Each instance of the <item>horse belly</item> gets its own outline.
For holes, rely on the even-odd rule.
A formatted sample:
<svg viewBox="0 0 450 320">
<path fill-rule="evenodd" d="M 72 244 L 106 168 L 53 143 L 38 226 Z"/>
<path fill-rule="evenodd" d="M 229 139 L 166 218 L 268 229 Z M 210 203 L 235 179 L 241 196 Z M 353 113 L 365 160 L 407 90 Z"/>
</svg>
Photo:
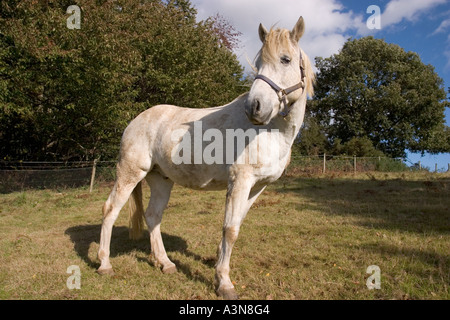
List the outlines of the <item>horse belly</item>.
<svg viewBox="0 0 450 320">
<path fill-rule="evenodd" d="M 175 166 L 173 165 L 169 166 L 161 165 L 163 166 L 158 166 L 156 170 L 160 170 L 163 174 L 175 183 L 181 186 L 197 190 L 222 190 L 227 188 L 228 180 L 226 169 L 221 166 L 182 165 Z"/>
</svg>

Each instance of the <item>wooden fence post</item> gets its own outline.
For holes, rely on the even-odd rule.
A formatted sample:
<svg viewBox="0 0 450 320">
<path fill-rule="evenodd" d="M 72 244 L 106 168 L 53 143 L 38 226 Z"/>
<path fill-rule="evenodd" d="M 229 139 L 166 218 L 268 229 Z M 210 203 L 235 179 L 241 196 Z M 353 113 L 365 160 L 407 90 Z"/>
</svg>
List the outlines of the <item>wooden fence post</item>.
<svg viewBox="0 0 450 320">
<path fill-rule="evenodd" d="M 96 169 L 97 164 L 98 160 L 99 159 L 95 159 L 93 165 L 91 177 L 90 186 L 89 192 L 92 193 L 95 179 Z"/>
<path fill-rule="evenodd" d="M 326 153 L 324 153 L 323 158 L 323 174 L 327 173 L 326 172 Z"/>
<path fill-rule="evenodd" d="M 354 174 L 356 174 L 357 170 L 357 166 L 356 161 L 357 163 L 356 156 L 355 154 L 354 157 Z"/>
</svg>

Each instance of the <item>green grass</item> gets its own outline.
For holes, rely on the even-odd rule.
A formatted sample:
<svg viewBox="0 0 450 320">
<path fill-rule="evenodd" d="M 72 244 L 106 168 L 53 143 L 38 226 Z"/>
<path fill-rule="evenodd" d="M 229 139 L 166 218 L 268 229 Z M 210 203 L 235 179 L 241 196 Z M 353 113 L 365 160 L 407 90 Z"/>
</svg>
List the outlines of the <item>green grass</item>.
<svg viewBox="0 0 450 320">
<path fill-rule="evenodd" d="M 243 224 L 231 259 L 231 278 L 241 299 L 450 299 L 450 178 L 448 174 L 419 173 L 341 175 L 332 175 L 309 177 L 288 176 L 268 188 L 255 203 Z M 148 236 L 138 241 L 128 240 L 128 213 L 123 211 L 115 225 L 111 247 L 111 261 L 117 274 L 113 277 L 98 276 L 95 272 L 100 262 L 96 259 L 101 225 L 101 209 L 112 185 L 101 185 L 91 194 L 84 188 L 61 190 L 37 190 L 0 195 L 0 299 L 216 299 L 213 282 L 217 247 L 220 240 L 225 198 L 225 192 L 198 192 L 176 186 L 162 222 L 163 239 L 169 256 L 178 266 L 178 274 L 165 275 L 149 261 L 150 246 Z M 70 290 L 66 287 L 67 267 L 77 264 L 81 270 L 81 290 Z M 368 290 L 366 268 L 375 264 L 381 268 L 381 290 Z M 147 186 L 144 191 L 148 199 L 149 191 Z"/>
</svg>

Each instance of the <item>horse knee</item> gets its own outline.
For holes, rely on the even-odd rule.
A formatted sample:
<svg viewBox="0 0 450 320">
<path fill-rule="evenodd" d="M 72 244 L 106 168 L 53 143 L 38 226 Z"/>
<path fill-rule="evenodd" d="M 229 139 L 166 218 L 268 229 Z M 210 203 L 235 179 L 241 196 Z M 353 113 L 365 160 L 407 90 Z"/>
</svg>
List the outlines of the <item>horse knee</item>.
<svg viewBox="0 0 450 320">
<path fill-rule="evenodd" d="M 239 231 L 239 227 L 237 226 L 229 226 L 224 228 L 224 237 L 225 241 L 229 244 L 234 244 L 238 237 Z"/>
<path fill-rule="evenodd" d="M 113 223 L 114 223 L 118 216 L 120 211 L 120 207 L 119 210 L 113 206 L 109 200 L 103 205 L 102 210 L 103 218 L 103 222 L 108 224 Z"/>
<path fill-rule="evenodd" d="M 110 215 L 111 211 L 112 211 L 112 209 L 108 202 L 107 202 L 103 205 L 102 210 L 103 218 L 105 218 Z"/>
</svg>

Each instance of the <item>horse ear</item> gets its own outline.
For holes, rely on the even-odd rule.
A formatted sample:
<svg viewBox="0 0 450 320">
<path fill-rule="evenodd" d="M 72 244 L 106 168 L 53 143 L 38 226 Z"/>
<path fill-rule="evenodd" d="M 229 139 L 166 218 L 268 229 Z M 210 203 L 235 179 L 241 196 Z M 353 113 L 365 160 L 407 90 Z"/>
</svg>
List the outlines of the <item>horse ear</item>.
<svg viewBox="0 0 450 320">
<path fill-rule="evenodd" d="M 304 34 L 305 26 L 303 17 L 301 16 L 293 29 L 290 34 L 292 39 L 296 44 Z"/>
<path fill-rule="evenodd" d="M 258 33 L 259 31 L 259 36 L 261 41 L 264 42 L 267 35 L 268 34 L 268 30 L 261 24 L 263 23 L 260 23 Z"/>
</svg>

